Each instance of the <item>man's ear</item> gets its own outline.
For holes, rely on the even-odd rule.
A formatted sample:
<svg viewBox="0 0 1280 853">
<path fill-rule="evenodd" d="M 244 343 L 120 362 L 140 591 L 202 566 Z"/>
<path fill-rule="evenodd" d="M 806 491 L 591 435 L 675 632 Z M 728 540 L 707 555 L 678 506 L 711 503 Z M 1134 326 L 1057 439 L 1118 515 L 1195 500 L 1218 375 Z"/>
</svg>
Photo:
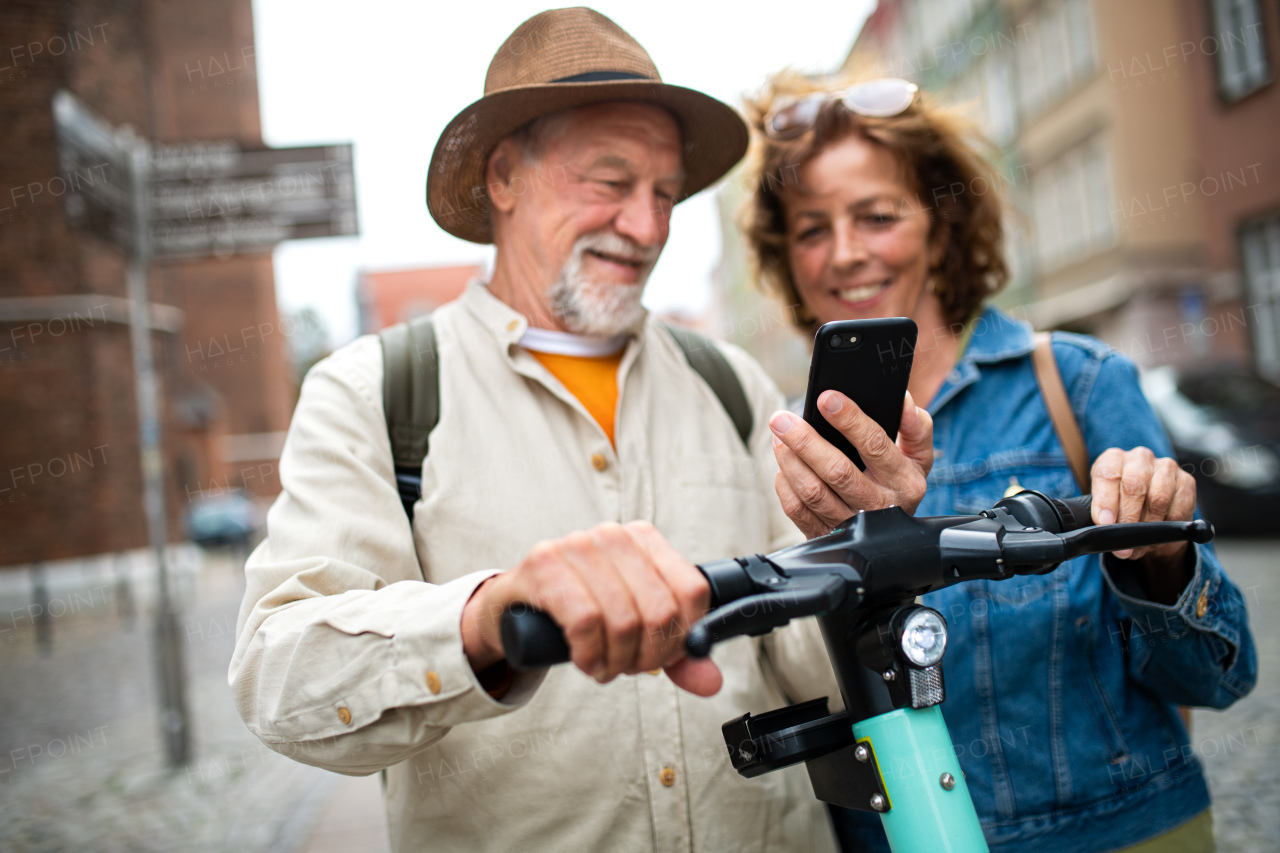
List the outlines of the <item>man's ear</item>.
<svg viewBox="0 0 1280 853">
<path fill-rule="evenodd" d="M 487 161 L 485 175 L 487 193 L 492 207 L 496 211 L 508 213 L 515 207 L 516 194 L 512 192 L 512 181 L 516 169 L 522 161 L 522 156 L 510 138 L 506 138 L 499 142 Z M 517 178 L 522 185 L 523 180 Z"/>
</svg>

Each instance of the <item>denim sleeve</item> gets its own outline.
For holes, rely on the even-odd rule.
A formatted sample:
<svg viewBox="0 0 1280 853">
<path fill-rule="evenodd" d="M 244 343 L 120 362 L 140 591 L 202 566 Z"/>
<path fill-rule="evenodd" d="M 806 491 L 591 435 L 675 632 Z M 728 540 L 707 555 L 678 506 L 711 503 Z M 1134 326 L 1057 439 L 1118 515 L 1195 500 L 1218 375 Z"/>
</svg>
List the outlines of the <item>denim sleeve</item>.
<svg viewBox="0 0 1280 853">
<path fill-rule="evenodd" d="M 1151 692 L 1172 703 L 1224 708 L 1249 692 L 1256 681 L 1256 654 L 1242 593 L 1227 576 L 1211 545 L 1195 545 L 1195 574 L 1174 605 L 1162 605 L 1151 600 L 1136 566 L 1106 554 L 1101 561 L 1104 577 L 1128 623 L 1124 627 L 1129 637 L 1129 675 Z M 1070 391 L 1074 410 L 1082 415 L 1082 427 L 1092 463 L 1105 449 L 1147 446 L 1158 457 L 1173 457 L 1173 449 L 1157 417 L 1143 395 L 1133 362 L 1114 351 L 1086 353 L 1073 346 L 1054 346 L 1065 375 L 1072 376 Z"/>
</svg>

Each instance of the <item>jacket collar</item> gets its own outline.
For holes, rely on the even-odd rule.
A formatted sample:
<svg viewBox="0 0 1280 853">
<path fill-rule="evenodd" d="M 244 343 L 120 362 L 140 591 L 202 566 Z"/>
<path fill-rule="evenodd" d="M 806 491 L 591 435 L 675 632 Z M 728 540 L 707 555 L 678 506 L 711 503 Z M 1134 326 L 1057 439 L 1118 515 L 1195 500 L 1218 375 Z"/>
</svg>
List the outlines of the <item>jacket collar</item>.
<svg viewBox="0 0 1280 853">
<path fill-rule="evenodd" d="M 977 381 L 982 374 L 978 365 L 995 363 L 1025 357 L 1033 351 L 1035 345 L 1033 332 L 1028 325 L 1016 320 L 992 306 L 988 306 L 977 316 L 971 337 L 965 351 L 928 407 L 929 413 L 934 414 L 962 389 Z"/>
</svg>

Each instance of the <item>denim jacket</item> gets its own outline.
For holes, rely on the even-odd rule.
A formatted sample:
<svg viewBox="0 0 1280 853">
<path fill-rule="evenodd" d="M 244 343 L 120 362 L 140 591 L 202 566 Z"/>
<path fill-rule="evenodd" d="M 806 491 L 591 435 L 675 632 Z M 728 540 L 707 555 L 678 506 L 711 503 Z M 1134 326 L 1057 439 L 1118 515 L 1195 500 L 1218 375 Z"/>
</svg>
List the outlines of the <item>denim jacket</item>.
<svg viewBox="0 0 1280 853">
<path fill-rule="evenodd" d="M 1078 557 L 1049 574 L 961 584 L 923 597 L 949 622 L 944 715 L 992 852 L 1098 853 L 1131 845 L 1176 827 L 1209 806 L 1209 792 L 1175 705 L 1226 707 L 1250 691 L 1256 679 L 1256 657 L 1242 594 L 1226 575 L 1211 546 L 1196 546 L 1195 575 L 1173 607 L 1150 602 L 1132 565 L 1112 557 Z M 1039 392 L 1029 356 L 1035 346 L 1030 329 L 991 307 L 977 319 L 968 347 L 929 407 L 934 419 L 936 461 L 917 515 L 971 514 L 995 504 L 1012 485 L 1064 497 L 1080 493 Z M 1147 446 L 1158 456 L 1173 456 L 1168 439 L 1139 388 L 1135 367 L 1128 359 L 1094 338 L 1055 332 L 1052 347 L 1093 462 L 1106 448 Z M 844 841 L 853 837 L 856 850 L 888 850 L 877 815 L 839 810 L 836 821 Z"/>
</svg>

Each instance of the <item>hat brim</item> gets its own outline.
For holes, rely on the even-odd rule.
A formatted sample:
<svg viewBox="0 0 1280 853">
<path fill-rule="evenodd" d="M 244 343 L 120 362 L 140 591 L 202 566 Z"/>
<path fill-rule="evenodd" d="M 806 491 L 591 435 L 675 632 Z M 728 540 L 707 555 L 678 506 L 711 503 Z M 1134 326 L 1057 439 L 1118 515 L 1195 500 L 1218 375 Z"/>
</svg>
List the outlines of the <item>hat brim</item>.
<svg viewBox="0 0 1280 853">
<path fill-rule="evenodd" d="M 486 161 L 499 141 L 533 119 L 567 108 L 612 101 L 631 101 L 661 106 L 675 115 L 681 125 L 685 179 L 681 200 L 709 186 L 729 171 L 746 153 L 749 137 L 745 123 L 731 107 L 701 92 L 649 80 L 614 81 L 549 84 L 515 87 L 490 94 L 465 108 L 446 127 L 433 151 L 427 179 L 426 198 L 431 217 L 447 232 L 462 239 L 481 244 L 493 242 L 485 182 Z"/>
</svg>

